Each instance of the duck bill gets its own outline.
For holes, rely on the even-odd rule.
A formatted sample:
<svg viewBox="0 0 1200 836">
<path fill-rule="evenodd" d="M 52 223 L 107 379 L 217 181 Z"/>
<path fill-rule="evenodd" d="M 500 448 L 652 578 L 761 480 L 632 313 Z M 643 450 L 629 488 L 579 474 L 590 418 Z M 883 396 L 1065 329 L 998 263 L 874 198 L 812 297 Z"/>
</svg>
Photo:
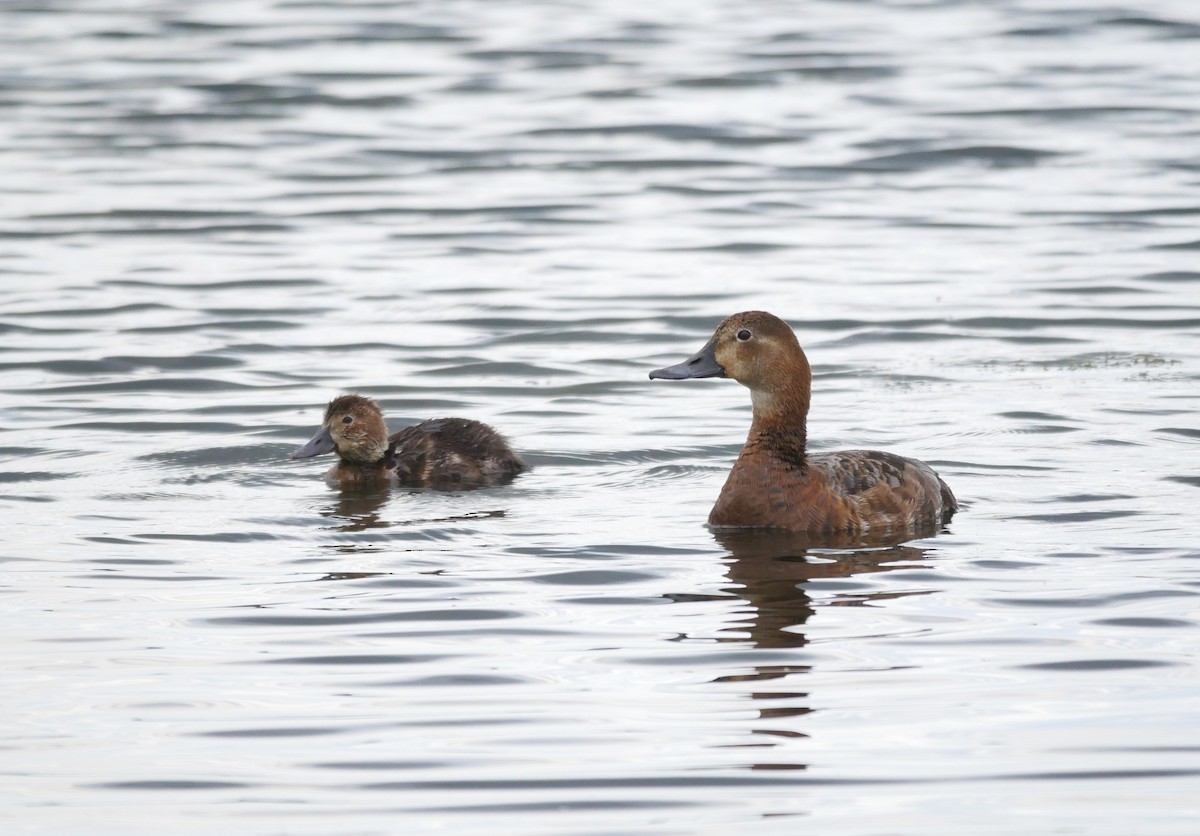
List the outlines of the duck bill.
<svg viewBox="0 0 1200 836">
<path fill-rule="evenodd" d="M 304 459 L 313 457 L 333 451 L 336 446 L 328 427 L 323 427 L 306 444 L 291 454 L 291 459 Z"/>
<path fill-rule="evenodd" d="M 684 362 L 652 371 L 649 375 L 650 379 L 658 379 L 675 380 L 718 377 L 726 377 L 726 371 L 718 362 L 715 355 L 716 341 L 715 336 L 698 352 Z"/>
</svg>

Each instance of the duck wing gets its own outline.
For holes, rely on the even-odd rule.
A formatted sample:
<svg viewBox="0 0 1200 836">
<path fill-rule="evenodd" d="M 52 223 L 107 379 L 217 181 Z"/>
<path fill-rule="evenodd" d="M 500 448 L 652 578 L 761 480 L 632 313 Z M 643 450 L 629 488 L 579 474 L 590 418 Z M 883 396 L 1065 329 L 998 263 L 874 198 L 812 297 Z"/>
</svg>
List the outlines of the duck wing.
<svg viewBox="0 0 1200 836">
<path fill-rule="evenodd" d="M 871 512 L 894 518 L 913 521 L 928 520 L 945 521 L 957 508 L 957 503 L 950 489 L 935 471 L 923 462 L 886 452 L 869 450 L 854 450 L 817 454 L 810 457 L 810 465 L 824 471 L 829 485 L 833 490 Z"/>
<path fill-rule="evenodd" d="M 510 448 L 504 438 L 487 424 L 469 419 L 457 418 L 443 418 L 424 421 L 393 434 L 389 439 L 388 456 L 394 467 L 398 480 L 403 483 L 444 489 L 497 483 L 526 470 L 527 466 Z"/>
</svg>

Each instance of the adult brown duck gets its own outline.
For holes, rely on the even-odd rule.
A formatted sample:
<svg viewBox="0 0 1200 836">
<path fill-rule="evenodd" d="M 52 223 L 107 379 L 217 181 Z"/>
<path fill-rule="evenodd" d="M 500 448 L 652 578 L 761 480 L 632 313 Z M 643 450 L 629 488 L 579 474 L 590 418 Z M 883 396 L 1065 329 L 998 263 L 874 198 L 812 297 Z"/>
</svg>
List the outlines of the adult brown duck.
<svg viewBox="0 0 1200 836">
<path fill-rule="evenodd" d="M 706 345 L 687 361 L 650 372 L 650 379 L 731 378 L 750 388 L 753 416 L 748 438 L 707 520 L 712 526 L 778 528 L 836 540 L 836 535 L 868 536 L 874 540 L 893 536 L 933 534 L 958 508 L 951 489 L 928 464 L 887 452 L 856 450 L 811 454 L 807 452 L 806 420 L 809 409 L 812 377 L 808 361 L 790 325 L 768 312 L 751 311 L 735 314 L 722 322 Z"/>
</svg>

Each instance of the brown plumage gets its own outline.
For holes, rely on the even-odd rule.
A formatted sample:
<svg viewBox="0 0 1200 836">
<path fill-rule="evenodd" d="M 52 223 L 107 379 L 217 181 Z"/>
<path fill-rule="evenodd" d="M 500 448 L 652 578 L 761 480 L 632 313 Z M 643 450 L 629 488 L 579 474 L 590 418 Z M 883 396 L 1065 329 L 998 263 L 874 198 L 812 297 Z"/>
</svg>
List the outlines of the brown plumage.
<svg viewBox="0 0 1200 836">
<path fill-rule="evenodd" d="M 389 435 L 380 409 L 374 401 L 356 394 L 338 396 L 328 404 L 321 428 L 309 442 L 291 455 L 293 459 L 307 458 L 336 450 L 338 461 L 326 474 L 327 480 L 344 486 L 398 485 L 429 487 L 446 490 L 500 484 L 527 470 L 528 466 L 499 433 L 486 424 L 471 419 L 447 418 L 427 420 Z"/>
<path fill-rule="evenodd" d="M 652 379 L 729 377 L 750 388 L 754 414 L 748 438 L 708 518 L 712 526 L 780 528 L 834 540 L 845 534 L 870 536 L 875 541 L 882 535 L 921 536 L 934 533 L 958 508 L 949 486 L 925 463 L 886 452 L 855 450 L 808 455 L 806 448 L 806 420 L 810 402 L 811 368 L 790 326 L 770 313 L 753 311 L 736 314 L 722 322 L 703 349 L 685 362 L 649 373 Z"/>
</svg>

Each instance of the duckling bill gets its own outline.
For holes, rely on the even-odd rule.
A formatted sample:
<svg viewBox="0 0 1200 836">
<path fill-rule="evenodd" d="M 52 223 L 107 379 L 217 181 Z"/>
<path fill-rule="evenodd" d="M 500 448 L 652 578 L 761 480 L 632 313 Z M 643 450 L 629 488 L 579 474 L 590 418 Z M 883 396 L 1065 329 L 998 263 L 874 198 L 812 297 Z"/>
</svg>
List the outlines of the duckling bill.
<svg viewBox="0 0 1200 836">
<path fill-rule="evenodd" d="M 344 487 L 381 485 L 428 487 L 447 490 L 502 484 L 529 469 L 523 459 L 513 451 L 504 437 L 486 423 L 464 418 L 444 418 L 427 420 L 389 435 L 381 410 L 373 400 L 357 394 L 346 394 L 333 399 L 327 407 L 321 427 L 310 441 L 293 453 L 291 459 L 304 459 L 335 451 L 339 459 L 326 474 L 326 480 Z"/>
<path fill-rule="evenodd" d="M 681 363 L 650 372 L 650 379 L 732 378 L 750 389 L 753 415 L 747 440 L 707 520 L 714 527 L 776 528 L 832 539 L 839 535 L 871 535 L 924 536 L 933 533 L 957 511 L 957 502 L 949 487 L 928 464 L 887 452 L 858 450 L 811 454 L 807 452 L 806 422 L 811 396 L 811 367 L 790 325 L 768 312 L 753 311 L 736 314 L 723 321 L 701 351 Z"/>
</svg>

